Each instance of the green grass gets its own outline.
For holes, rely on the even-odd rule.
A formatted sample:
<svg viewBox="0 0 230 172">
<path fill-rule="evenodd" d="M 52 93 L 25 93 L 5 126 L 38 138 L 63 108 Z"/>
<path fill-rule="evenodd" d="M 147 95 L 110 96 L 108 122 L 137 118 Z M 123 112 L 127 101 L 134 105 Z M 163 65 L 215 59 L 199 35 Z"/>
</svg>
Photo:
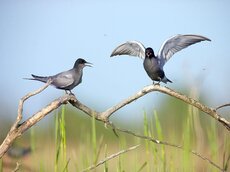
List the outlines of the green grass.
<svg viewBox="0 0 230 172">
<path fill-rule="evenodd" d="M 210 156 L 213 161 L 217 161 L 217 156 L 215 155 L 218 155 L 218 139 L 216 126 L 214 122 L 216 121 L 213 120 L 212 119 L 211 124 L 208 130 L 207 129 L 208 141 L 210 144 L 210 154 L 211 152 Z M 218 170 L 212 169 L 209 170 L 212 172 L 214 172 Z"/>
<path fill-rule="evenodd" d="M 149 125 L 146 112 L 144 110 L 144 115 L 143 120 L 144 118 L 144 125 L 143 123 L 144 129 L 144 136 L 152 137 L 151 136 L 149 129 Z M 145 152 L 147 160 L 151 159 L 150 158 L 150 142 L 147 140 L 145 140 Z M 146 166 L 146 168 L 148 172 L 150 171 L 150 167 L 148 162 Z"/>
<path fill-rule="evenodd" d="M 109 170 L 108 166 L 108 162 L 105 162 L 104 165 L 104 172 L 108 172 Z M 105 144 L 104 152 L 105 152 L 104 158 L 106 158 L 108 156 L 107 151 L 107 144 Z"/>
<path fill-rule="evenodd" d="M 4 172 L 3 171 L 2 158 L 1 160 L 0 158 L 0 172 Z"/>
<path fill-rule="evenodd" d="M 189 152 L 191 148 L 191 134 L 190 136 L 191 132 L 191 116 L 188 115 L 186 120 L 184 124 L 183 133 L 183 139 L 182 141 L 184 149 L 182 159 L 182 171 L 189 171 L 190 169 L 190 165 L 192 165 L 192 162 L 190 158 L 190 152 Z"/>
<path fill-rule="evenodd" d="M 95 117 L 93 117 L 91 118 L 92 122 L 92 139 L 93 153 L 93 164 L 96 164 L 97 162 L 97 139 L 96 130 Z"/>
<path fill-rule="evenodd" d="M 59 171 L 58 170 L 58 166 L 59 156 L 60 151 L 59 136 L 59 114 L 57 114 L 59 113 L 55 114 L 55 162 L 54 166 L 55 168 L 55 172 Z"/>
<path fill-rule="evenodd" d="M 32 127 L 30 130 L 30 145 L 32 152 L 32 154 L 34 154 L 36 147 L 36 142 L 35 138 L 36 140 L 35 135 L 35 127 Z"/>
<path fill-rule="evenodd" d="M 57 172 L 61 171 L 68 172 L 68 168 L 69 160 L 67 160 L 66 135 L 65 115 L 66 109 L 65 111 L 66 106 L 64 104 L 61 109 L 61 113 L 58 112 L 56 115 L 55 122 L 55 151 L 55 165 L 54 163 L 55 170 L 53 171 Z M 63 170 L 60 170 L 61 169 Z"/>
<path fill-rule="evenodd" d="M 162 129 L 160 122 L 158 118 L 157 112 L 155 111 L 154 110 L 155 124 L 157 133 L 157 137 L 155 137 L 159 140 L 163 141 L 164 139 Z M 160 152 L 161 156 L 160 154 L 161 167 L 160 167 L 162 171 L 166 171 L 166 156 L 165 149 L 165 145 L 161 145 L 160 147 L 162 148 L 160 148 L 161 154 Z M 154 152 L 155 154 L 155 151 Z"/>
<path fill-rule="evenodd" d="M 215 120 L 208 118 L 200 118 L 201 115 L 188 106 L 183 118 L 168 126 L 169 121 L 165 122 L 166 119 L 162 120 L 162 114 L 155 110 L 149 114 L 143 111 L 143 116 L 142 131 L 133 128 L 125 128 L 158 140 L 164 141 L 178 145 L 183 145 L 184 150 L 179 149 L 163 145 L 159 145 L 152 142 L 131 136 L 118 132 L 119 137 L 116 137 L 110 129 L 105 129 L 103 123 L 98 122 L 93 118 L 84 118 L 84 120 L 79 118 L 80 114 L 71 112 L 65 105 L 55 113 L 53 124 L 50 124 L 52 132 L 45 130 L 47 137 L 40 134 L 40 126 L 33 127 L 30 131 L 30 143 L 32 150 L 32 155 L 26 160 L 32 159 L 30 164 L 33 168 L 33 171 L 53 171 L 57 172 L 80 171 L 98 162 L 108 156 L 119 151 L 135 145 L 141 144 L 141 146 L 135 150 L 121 155 L 96 168 L 95 171 L 116 172 L 130 171 L 139 172 L 190 171 L 206 171 L 217 172 L 218 170 L 207 162 L 191 154 L 189 150 L 194 150 L 214 161 L 217 165 L 222 166 L 223 162 L 223 156 L 225 153 L 225 163 L 230 153 L 230 141 L 228 132 L 218 126 Z M 4 170 L 4 161 L 2 165 L 0 161 L 0 172 Z M 197 130 L 204 139 L 200 142 Z M 178 126 L 177 123 L 182 125 L 181 130 L 177 130 Z M 205 124 L 198 128 L 198 123 L 203 124 L 205 119 Z M 49 133 L 53 133 L 53 137 L 50 137 Z M 194 120 L 194 116 L 199 117 Z M 46 156 L 48 159 L 44 160 Z M 38 147 L 43 149 L 38 149 Z"/>
</svg>

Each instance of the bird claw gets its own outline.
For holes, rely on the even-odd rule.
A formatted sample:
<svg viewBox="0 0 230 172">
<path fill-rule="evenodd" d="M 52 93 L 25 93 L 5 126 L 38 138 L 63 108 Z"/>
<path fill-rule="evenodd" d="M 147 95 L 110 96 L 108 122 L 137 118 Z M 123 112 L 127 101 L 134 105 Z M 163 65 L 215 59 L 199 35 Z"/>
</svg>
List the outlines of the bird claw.
<svg viewBox="0 0 230 172">
<path fill-rule="evenodd" d="M 154 83 L 154 82 L 153 80 L 153 85 L 160 85 L 160 83 L 161 81 Z"/>
<path fill-rule="evenodd" d="M 75 96 L 74 93 L 73 93 L 69 90 L 65 90 L 66 94 Z M 68 91 L 69 91 L 69 92 L 68 93 Z"/>
<path fill-rule="evenodd" d="M 71 92 L 68 94 L 71 95 L 75 96 L 75 94 Z"/>
</svg>

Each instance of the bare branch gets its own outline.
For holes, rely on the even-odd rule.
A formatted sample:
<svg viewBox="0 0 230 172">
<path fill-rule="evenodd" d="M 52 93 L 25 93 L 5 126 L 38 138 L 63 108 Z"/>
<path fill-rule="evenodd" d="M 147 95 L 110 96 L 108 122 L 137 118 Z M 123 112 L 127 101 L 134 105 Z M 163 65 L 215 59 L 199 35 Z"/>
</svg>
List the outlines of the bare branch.
<svg viewBox="0 0 230 172">
<path fill-rule="evenodd" d="M 11 172 L 17 172 L 18 171 L 20 167 L 20 163 L 16 162 L 16 166 L 14 170 Z"/>
<path fill-rule="evenodd" d="M 140 135 L 135 133 L 128 130 L 123 130 L 125 129 L 116 128 L 114 125 L 110 126 L 114 129 L 127 134 L 143 139 L 153 142 L 153 143 L 162 145 L 169 146 L 180 149 L 184 150 L 184 147 L 180 145 L 177 145 L 163 141 L 158 140 L 151 137 Z M 206 161 L 221 171 L 225 171 L 222 168 L 206 157 L 197 152 L 193 150 L 189 150 L 189 152 L 193 154 L 199 158 L 200 158 Z"/>
<path fill-rule="evenodd" d="M 133 146 L 127 149 L 123 150 L 120 151 L 116 153 L 111 155 L 100 161 L 95 165 L 93 165 L 87 168 L 82 171 L 83 172 L 87 171 L 92 170 L 108 161 L 120 155 L 135 149 L 139 147 L 141 145 L 135 145 L 137 146 Z"/>
<path fill-rule="evenodd" d="M 19 107 L 17 120 L 15 122 L 8 133 L 6 137 L 0 146 L 0 158 L 4 155 L 14 141 L 14 140 L 20 136 L 27 130 L 32 126 L 34 125 L 51 112 L 59 107 L 63 104 L 65 104 L 72 99 L 76 99 L 75 98 L 73 95 L 69 95 L 67 94 L 53 101 L 45 107 L 36 113 L 21 124 L 19 126 L 19 123 L 22 117 L 23 105 L 25 101 L 26 100 L 30 97 L 37 94 L 42 91 L 46 88 L 48 87 L 49 83 L 43 87 L 33 92 L 28 94 L 21 99 L 19 103 Z"/>
<path fill-rule="evenodd" d="M 102 118 L 101 117 L 100 113 L 90 108 L 83 104 L 79 101 L 75 98 L 77 97 L 73 97 L 69 102 L 70 103 L 75 107 L 80 110 L 84 112 L 91 117 L 92 117 L 94 116 L 96 120 L 103 121 L 101 122 L 105 122 L 107 121 Z"/>
<path fill-rule="evenodd" d="M 15 130 L 22 118 L 23 106 L 24 102 L 29 98 L 37 94 L 38 94 L 47 88 L 51 83 L 50 79 L 45 85 L 37 90 L 36 90 L 33 92 L 27 94 L 23 97 L 20 99 L 18 109 L 18 114 L 17 118 L 15 122 L 12 126 L 10 130 L 10 132 L 14 130 Z"/>
<path fill-rule="evenodd" d="M 90 116 L 95 116 L 95 120 L 96 119 L 105 123 L 108 123 L 109 119 L 109 118 L 112 114 L 128 104 L 151 92 L 156 91 L 169 95 L 185 102 L 186 103 L 191 105 L 197 108 L 201 111 L 207 114 L 212 117 L 219 122 L 226 128 L 230 131 L 230 122 L 224 118 L 217 114 L 216 110 L 213 109 L 208 107 L 193 99 L 175 91 L 167 87 L 165 87 L 158 85 L 150 85 L 143 88 L 143 89 L 139 91 L 135 94 L 117 104 L 118 105 L 113 106 L 105 111 L 100 113 L 96 111 L 95 111 L 88 107 L 84 105 L 79 101 L 77 100 L 73 101 L 69 101 L 72 105 L 86 113 Z"/>
<path fill-rule="evenodd" d="M 215 109 L 216 111 L 220 109 L 221 108 L 225 107 L 230 106 L 230 103 L 229 103 L 219 106 Z"/>
<path fill-rule="evenodd" d="M 24 133 L 28 129 L 39 121 L 43 118 L 48 114 L 59 107 L 63 104 L 70 103 L 75 107 L 86 113 L 88 115 L 102 122 L 111 126 L 114 130 L 118 130 L 132 135 L 144 139 L 151 141 L 157 144 L 161 144 L 169 146 L 177 147 L 178 148 L 183 149 L 183 147 L 154 139 L 136 134 L 129 131 L 116 128 L 113 125 L 109 120 L 110 116 L 123 107 L 137 99 L 151 92 L 156 91 L 166 94 L 181 100 L 188 104 L 189 104 L 195 107 L 209 115 L 218 121 L 230 131 L 230 123 L 226 119 L 219 116 L 216 112 L 216 110 L 210 108 L 193 99 L 188 97 L 169 88 L 158 85 L 150 85 L 145 87 L 132 96 L 126 99 L 114 106 L 110 108 L 103 112 L 98 112 L 88 107 L 77 100 L 75 96 L 66 94 L 53 101 L 48 105 L 35 114 L 20 125 L 19 124 L 22 118 L 23 105 L 26 100 L 32 96 L 37 94 L 47 88 L 50 83 L 48 83 L 43 87 L 34 92 L 28 94 L 21 99 L 19 103 L 18 114 L 17 120 L 15 122 L 3 142 L 0 146 L 0 159 L 8 149 L 15 139 Z M 216 167 L 221 170 L 221 168 L 210 160 L 196 152 L 191 150 L 190 152 L 203 159 L 207 161 Z M 227 106 L 226 104 L 222 106 Z"/>
</svg>

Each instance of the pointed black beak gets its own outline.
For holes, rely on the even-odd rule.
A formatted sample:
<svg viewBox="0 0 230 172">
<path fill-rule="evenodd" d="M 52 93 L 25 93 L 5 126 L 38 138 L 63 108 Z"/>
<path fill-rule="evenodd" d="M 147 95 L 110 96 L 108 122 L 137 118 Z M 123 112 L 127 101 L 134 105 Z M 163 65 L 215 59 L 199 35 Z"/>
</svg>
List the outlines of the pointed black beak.
<svg viewBox="0 0 230 172">
<path fill-rule="evenodd" d="M 89 62 L 88 61 L 87 63 L 86 61 L 85 66 L 94 67 L 92 66 L 93 64 Z"/>
</svg>

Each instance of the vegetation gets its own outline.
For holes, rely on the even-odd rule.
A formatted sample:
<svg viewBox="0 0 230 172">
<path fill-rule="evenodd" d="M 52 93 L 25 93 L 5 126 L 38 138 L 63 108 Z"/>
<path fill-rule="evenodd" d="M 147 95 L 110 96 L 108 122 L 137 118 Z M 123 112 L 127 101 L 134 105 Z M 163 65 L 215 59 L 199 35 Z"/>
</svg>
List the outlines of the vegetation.
<svg viewBox="0 0 230 172">
<path fill-rule="evenodd" d="M 217 124 L 215 120 L 203 115 L 196 109 L 179 101 L 170 98 L 164 102 L 167 106 L 152 111 L 152 113 L 143 112 L 143 122 L 135 123 L 132 126 L 132 121 L 127 121 L 128 125 L 123 127 L 141 135 L 151 137 L 158 140 L 163 141 L 177 145 L 183 145 L 183 150 L 165 145 L 159 145 L 152 142 L 117 131 L 119 138 L 114 134 L 111 129 L 106 129 L 102 123 L 95 120 L 68 106 L 64 105 L 52 115 L 51 119 L 38 124 L 30 129 L 28 133 L 17 140 L 17 145 L 22 146 L 28 145 L 32 148 L 32 153 L 18 159 L 14 159 L 6 155 L 0 163 L 0 171 L 7 169 L 13 170 L 16 166 L 16 161 L 21 164 L 20 169 L 23 171 L 53 171 L 57 172 L 61 171 L 82 171 L 90 166 L 94 165 L 108 156 L 135 145 L 141 145 L 134 150 L 118 156 L 95 168 L 96 171 L 113 171 L 117 172 L 130 171 L 143 171 L 147 172 L 156 171 L 209 171 L 214 172 L 220 170 L 208 162 L 191 153 L 191 150 L 195 151 L 211 160 L 222 168 L 225 165 L 230 154 L 230 143 L 229 134 L 227 130 Z"/>
</svg>

